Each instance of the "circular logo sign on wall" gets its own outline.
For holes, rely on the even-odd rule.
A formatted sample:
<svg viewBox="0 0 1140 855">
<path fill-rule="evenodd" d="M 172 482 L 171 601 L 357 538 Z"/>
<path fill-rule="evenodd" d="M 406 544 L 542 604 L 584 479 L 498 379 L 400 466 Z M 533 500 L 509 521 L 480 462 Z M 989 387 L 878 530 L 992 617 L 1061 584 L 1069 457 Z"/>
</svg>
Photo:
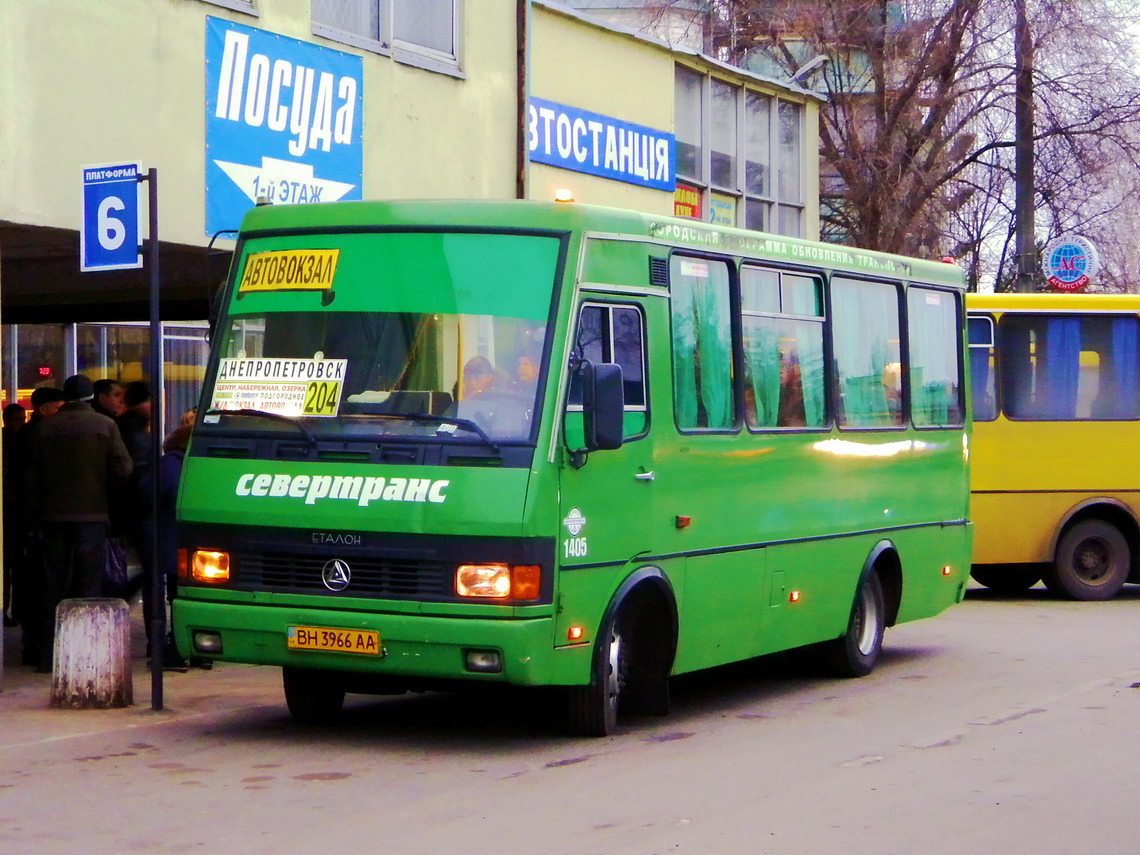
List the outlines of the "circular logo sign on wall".
<svg viewBox="0 0 1140 855">
<path fill-rule="evenodd" d="M 1043 255 L 1043 269 L 1049 283 L 1054 290 L 1066 292 L 1084 290 L 1099 269 L 1099 257 L 1096 247 L 1092 242 L 1081 236 L 1063 236 L 1046 245 Z"/>
</svg>

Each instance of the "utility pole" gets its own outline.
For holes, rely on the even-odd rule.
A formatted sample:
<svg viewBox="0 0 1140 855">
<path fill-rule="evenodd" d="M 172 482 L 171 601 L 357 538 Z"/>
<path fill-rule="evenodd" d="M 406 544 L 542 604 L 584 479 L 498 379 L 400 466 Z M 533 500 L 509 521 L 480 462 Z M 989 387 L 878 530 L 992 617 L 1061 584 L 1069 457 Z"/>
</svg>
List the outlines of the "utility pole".
<svg viewBox="0 0 1140 855">
<path fill-rule="evenodd" d="M 1036 269 L 1036 249 L 1034 225 L 1034 106 L 1033 97 L 1034 47 L 1028 23 L 1026 0 L 1014 0 L 1016 13 L 1015 32 L 1015 227 L 1016 292 L 1033 292 Z"/>
</svg>

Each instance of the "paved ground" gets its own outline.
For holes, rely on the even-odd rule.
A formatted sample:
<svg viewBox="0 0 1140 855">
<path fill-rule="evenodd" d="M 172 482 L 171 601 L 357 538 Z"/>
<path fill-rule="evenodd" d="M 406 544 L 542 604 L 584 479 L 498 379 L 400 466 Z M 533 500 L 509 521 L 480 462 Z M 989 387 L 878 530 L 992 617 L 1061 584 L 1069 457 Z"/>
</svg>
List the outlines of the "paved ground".
<svg viewBox="0 0 1140 855">
<path fill-rule="evenodd" d="M 126 708 L 103 710 L 77 710 L 51 709 L 50 704 L 52 674 L 37 674 L 34 669 L 20 665 L 20 628 L 4 628 L 4 669 L 0 681 L 0 750 L 108 731 L 155 726 L 192 718 L 199 718 L 255 706 L 283 706 L 279 671 L 220 662 L 209 672 L 194 667 L 185 673 L 163 672 L 163 710 L 152 710 L 152 677 L 145 653 L 145 640 L 140 607 L 137 602 L 132 610 L 132 638 L 133 644 L 132 675 L 134 706 Z"/>
</svg>

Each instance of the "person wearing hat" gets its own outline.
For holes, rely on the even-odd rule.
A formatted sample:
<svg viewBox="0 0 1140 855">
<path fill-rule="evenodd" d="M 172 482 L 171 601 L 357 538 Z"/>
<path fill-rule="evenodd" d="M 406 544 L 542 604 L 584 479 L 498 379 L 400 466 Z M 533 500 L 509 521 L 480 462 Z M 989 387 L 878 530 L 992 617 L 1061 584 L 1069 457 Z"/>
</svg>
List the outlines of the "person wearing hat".
<svg viewBox="0 0 1140 855">
<path fill-rule="evenodd" d="M 42 421 L 31 437 L 28 448 L 26 483 L 31 528 L 40 535 L 43 560 L 43 582 L 36 659 L 37 670 L 47 674 L 52 668 L 56 605 L 67 597 L 99 597 L 106 563 L 110 496 L 124 485 L 132 470 L 132 462 L 113 419 L 95 412 L 91 405 L 94 392 L 91 381 L 84 375 L 75 375 L 66 379 L 63 389 L 65 402 L 55 415 Z"/>
<path fill-rule="evenodd" d="M 29 421 L 29 427 L 47 417 L 54 415 L 62 405 L 65 399 L 63 391 L 56 387 L 47 386 L 35 388 L 32 392 L 30 401 L 32 406 L 32 411 Z"/>
</svg>

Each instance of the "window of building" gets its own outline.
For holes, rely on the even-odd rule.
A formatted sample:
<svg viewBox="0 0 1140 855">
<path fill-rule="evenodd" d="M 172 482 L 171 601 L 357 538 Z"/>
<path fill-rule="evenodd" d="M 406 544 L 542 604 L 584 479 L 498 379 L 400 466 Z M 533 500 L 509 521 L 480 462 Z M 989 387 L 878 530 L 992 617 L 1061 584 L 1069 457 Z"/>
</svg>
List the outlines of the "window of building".
<svg viewBox="0 0 1140 855">
<path fill-rule="evenodd" d="M 911 417 L 914 425 L 920 427 L 955 426 L 963 424 L 960 371 L 956 341 L 958 309 L 957 297 L 950 292 L 912 286 L 908 291 L 908 361 L 910 381 Z"/>
<path fill-rule="evenodd" d="M 1001 318 L 998 328 L 999 372 L 1002 411 L 1008 418 L 1023 420 L 1107 420 L 1140 418 L 1140 323 L 1135 316 L 1020 315 L 1008 314 Z"/>
<path fill-rule="evenodd" d="M 363 48 L 391 54 L 394 59 L 430 70 L 453 74 L 459 72 L 459 46 L 460 0 L 312 0 L 311 12 L 314 34 Z"/>
<path fill-rule="evenodd" d="M 814 277 L 746 266 L 741 269 L 741 294 L 744 365 L 744 403 L 745 421 L 751 429 L 823 427 L 826 423 L 821 282 Z"/>
<path fill-rule="evenodd" d="M 732 334 L 728 262 L 677 255 L 671 259 L 670 280 L 675 416 L 677 426 L 683 430 L 705 429 L 734 430 L 736 420 L 733 397 Z"/>
<path fill-rule="evenodd" d="M 677 185 L 675 214 L 711 222 L 802 237 L 804 200 L 802 159 L 803 155 L 803 105 L 786 101 L 678 66 L 675 73 L 675 132 L 677 152 Z"/>
<path fill-rule="evenodd" d="M 903 423 L 902 400 L 902 372 L 899 315 L 899 288 L 887 283 L 860 282 L 835 276 L 832 282 L 833 340 L 838 404 L 837 423 L 844 428 L 900 427 Z"/>
<path fill-rule="evenodd" d="M 678 65 L 675 74 L 676 110 L 675 123 L 676 153 L 676 173 L 679 178 L 698 183 L 703 182 L 703 138 L 702 127 L 704 76 Z"/>
<path fill-rule="evenodd" d="M 231 10 L 245 13 L 253 15 L 258 15 L 254 0 L 204 0 L 212 5 Z"/>
</svg>

